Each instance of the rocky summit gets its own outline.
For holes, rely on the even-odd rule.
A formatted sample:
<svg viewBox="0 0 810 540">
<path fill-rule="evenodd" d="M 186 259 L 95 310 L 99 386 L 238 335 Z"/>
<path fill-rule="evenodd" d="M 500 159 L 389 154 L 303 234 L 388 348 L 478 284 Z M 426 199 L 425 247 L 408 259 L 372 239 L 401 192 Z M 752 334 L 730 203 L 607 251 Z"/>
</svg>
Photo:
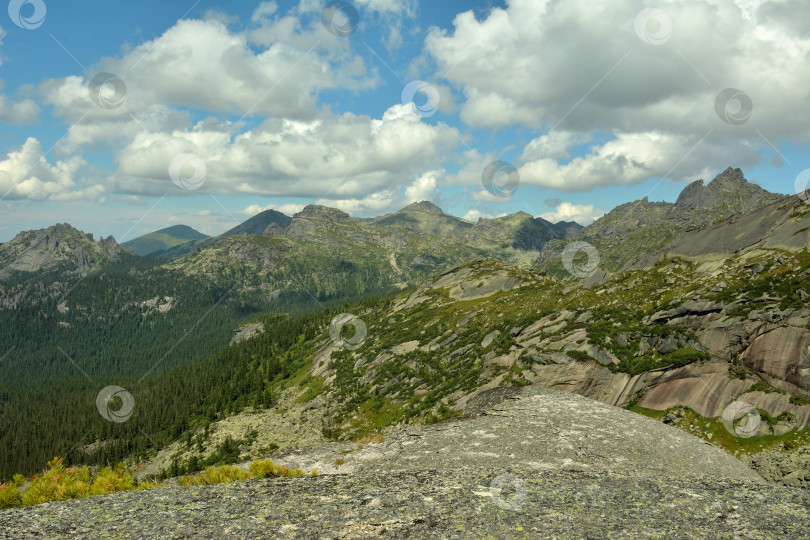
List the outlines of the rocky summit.
<svg viewBox="0 0 810 540">
<path fill-rule="evenodd" d="M 165 487 L 8 510 L 0 513 L 0 538 L 335 538 L 772 538 L 806 538 L 810 525 L 810 495 L 805 491 L 765 484 L 756 474 L 731 456 L 690 435 L 641 416 L 571 394 L 535 389 L 499 389 L 482 394 L 469 403 L 464 417 L 430 426 L 408 428 L 348 454 L 339 470 L 314 477 L 257 480 L 196 487 Z M 285 455 L 280 459 L 291 466 L 327 465 L 338 453 L 340 442 L 331 447 Z"/>
<path fill-rule="evenodd" d="M 44 270 L 59 269 L 72 274 L 83 274 L 100 268 L 106 264 L 116 261 L 124 250 L 112 236 L 95 241 L 92 234 L 87 234 L 78 230 L 66 223 L 60 223 L 45 229 L 21 232 L 12 240 L 4 244 L 0 244 L 0 280 L 16 273 L 30 273 Z"/>
</svg>

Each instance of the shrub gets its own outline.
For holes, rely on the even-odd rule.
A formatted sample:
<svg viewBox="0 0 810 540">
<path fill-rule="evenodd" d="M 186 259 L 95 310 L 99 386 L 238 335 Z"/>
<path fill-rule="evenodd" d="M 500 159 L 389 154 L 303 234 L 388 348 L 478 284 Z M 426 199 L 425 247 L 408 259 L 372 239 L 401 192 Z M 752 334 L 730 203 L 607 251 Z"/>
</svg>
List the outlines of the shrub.
<svg viewBox="0 0 810 540">
<path fill-rule="evenodd" d="M 0 485 L 0 509 L 10 508 L 14 507 L 21 506 L 22 502 L 19 490 L 13 483 L 9 484 L 4 483 Z"/>
<path fill-rule="evenodd" d="M 91 491 L 91 495 L 106 494 L 121 491 L 133 490 L 136 486 L 135 480 L 123 463 L 118 463 L 113 470 L 109 467 L 105 467 L 99 470 L 92 484 Z"/>
<path fill-rule="evenodd" d="M 64 500 L 90 496 L 92 494 L 89 483 L 89 471 L 88 467 L 66 469 L 62 458 L 56 457 L 48 463 L 49 469 L 41 475 L 32 475 L 30 484 L 21 495 L 22 505 L 32 505 L 46 502 Z"/>
<path fill-rule="evenodd" d="M 218 467 L 210 466 L 203 471 L 194 475 L 189 475 L 183 476 L 178 479 L 178 484 L 182 486 L 209 485 L 247 479 L 251 477 L 250 473 L 232 465 L 223 465 Z"/>
<path fill-rule="evenodd" d="M 708 360 L 712 357 L 708 353 L 689 348 L 679 348 L 665 355 L 665 360 L 671 365 L 684 365 L 703 360 Z"/>
<path fill-rule="evenodd" d="M 791 404 L 801 405 L 810 404 L 810 399 L 797 395 L 791 395 L 790 399 L 789 400 Z"/>
<path fill-rule="evenodd" d="M 281 467 L 275 464 L 269 458 L 264 460 L 256 460 L 251 463 L 249 467 L 250 471 L 255 478 L 265 478 L 269 476 L 279 476 L 281 471 Z"/>
<path fill-rule="evenodd" d="M 269 459 L 263 460 L 256 460 L 250 464 L 249 468 L 254 478 L 262 478 L 278 476 L 287 477 L 298 477 L 303 476 L 303 472 L 299 469 L 293 469 L 291 470 L 286 467 L 275 464 Z"/>
<path fill-rule="evenodd" d="M 595 362 L 597 360 L 586 352 L 579 350 L 570 350 L 566 351 L 566 355 L 576 360 L 583 361 L 591 361 Z"/>
</svg>

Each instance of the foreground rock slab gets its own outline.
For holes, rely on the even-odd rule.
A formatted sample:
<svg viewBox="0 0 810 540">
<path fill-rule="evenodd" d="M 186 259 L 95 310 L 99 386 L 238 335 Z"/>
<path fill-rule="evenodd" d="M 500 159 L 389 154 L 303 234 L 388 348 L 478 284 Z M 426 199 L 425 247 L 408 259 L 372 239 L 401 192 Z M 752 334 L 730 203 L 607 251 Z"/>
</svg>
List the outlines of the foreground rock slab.
<svg viewBox="0 0 810 540">
<path fill-rule="evenodd" d="M 353 475 L 329 475 L 312 478 L 259 480 L 193 488 L 168 487 L 144 492 L 129 492 L 0 512 L 0 538 L 112 538 L 153 538 L 157 539 L 220 538 L 640 538 L 808 538 L 810 528 L 809 495 L 802 490 L 732 481 L 717 481 L 701 483 L 678 478 L 626 477 L 571 471 L 513 470 L 509 473 L 525 486 L 525 495 L 515 487 L 510 494 L 491 488 L 504 471 L 465 470 Z M 509 480 L 500 482 L 508 489 Z"/>
<path fill-rule="evenodd" d="M 494 390 L 480 395 L 468 404 L 468 418 L 401 431 L 381 444 L 371 444 L 348 455 L 339 473 L 310 477 L 267 479 L 199 487 L 169 487 L 0 511 L 0 538 L 76 538 L 322 538 L 326 539 L 385 538 L 810 538 L 810 491 L 765 484 L 758 475 L 731 456 L 683 432 L 629 412 L 572 394 L 534 388 Z M 334 447 L 283 456 L 287 462 L 316 463 L 334 456 Z"/>
</svg>

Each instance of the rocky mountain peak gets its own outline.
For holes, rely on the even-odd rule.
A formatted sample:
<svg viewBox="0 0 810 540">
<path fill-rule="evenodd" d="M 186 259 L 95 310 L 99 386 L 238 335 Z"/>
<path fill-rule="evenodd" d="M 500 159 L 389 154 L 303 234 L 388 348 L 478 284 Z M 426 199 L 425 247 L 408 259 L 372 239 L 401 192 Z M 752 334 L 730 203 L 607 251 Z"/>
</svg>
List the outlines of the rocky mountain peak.
<svg viewBox="0 0 810 540">
<path fill-rule="evenodd" d="M 747 183 L 748 181 L 744 178 L 744 174 L 740 168 L 734 168 L 729 166 L 729 167 L 715 177 L 715 178 L 712 182 L 719 180 L 724 180 L 731 181 L 739 183 Z"/>
<path fill-rule="evenodd" d="M 96 241 L 91 233 L 85 233 L 66 223 L 59 223 L 43 229 L 26 231 L 21 232 L 10 241 L 0 246 L 0 264 L 4 269 L 0 276 L 2 278 L 11 271 L 21 271 L 32 272 L 50 268 L 64 264 L 68 266 L 70 271 L 84 272 L 110 261 L 118 260 L 119 254 L 125 249 L 116 242 L 113 235 Z"/>
<path fill-rule="evenodd" d="M 310 219 L 345 220 L 350 218 L 349 214 L 338 209 L 319 205 L 310 204 L 292 217 L 295 219 L 299 219 L 303 218 Z"/>
<path fill-rule="evenodd" d="M 693 182 L 684 188 L 671 211 L 675 215 L 680 219 L 694 221 L 694 216 L 683 213 L 698 210 L 727 209 L 731 214 L 749 212 L 782 197 L 777 194 L 771 193 L 757 185 L 746 180 L 741 169 L 728 167 L 705 186 L 702 179 Z M 702 224 L 702 220 L 696 224 Z"/>
<path fill-rule="evenodd" d="M 440 207 L 429 201 L 421 201 L 412 203 L 402 209 L 402 212 L 413 212 L 426 213 L 431 214 L 440 215 L 444 213 Z"/>
<path fill-rule="evenodd" d="M 699 179 L 686 186 L 681 192 L 676 202 L 676 205 L 684 208 L 695 208 L 699 206 L 701 201 L 703 192 L 706 188 L 702 179 Z"/>
</svg>

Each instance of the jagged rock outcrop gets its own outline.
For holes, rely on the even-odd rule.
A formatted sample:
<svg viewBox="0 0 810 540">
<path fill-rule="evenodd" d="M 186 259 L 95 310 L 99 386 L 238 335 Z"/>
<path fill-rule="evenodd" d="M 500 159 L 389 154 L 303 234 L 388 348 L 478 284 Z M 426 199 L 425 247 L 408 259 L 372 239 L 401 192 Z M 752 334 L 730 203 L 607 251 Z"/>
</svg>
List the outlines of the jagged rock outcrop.
<svg viewBox="0 0 810 540">
<path fill-rule="evenodd" d="M 683 189 L 676 202 L 668 212 L 668 218 L 686 224 L 691 227 L 698 227 L 728 216 L 738 214 L 744 214 L 781 199 L 781 195 L 771 193 L 745 179 L 742 171 L 738 168 L 728 167 L 705 186 L 702 179 L 692 183 Z"/>
<path fill-rule="evenodd" d="M 778 200 L 751 212 L 710 226 L 704 229 L 687 231 L 665 249 L 668 257 L 676 256 L 705 259 L 726 256 L 747 248 L 780 249 L 791 251 L 806 249 L 810 243 L 810 229 L 808 229 L 810 206 L 797 195 Z"/>
<path fill-rule="evenodd" d="M 810 494 L 803 490 L 764 484 L 761 478 L 736 459 L 675 428 L 577 396 L 540 389 L 509 390 L 485 394 L 469 407 L 477 416 L 427 427 L 409 429 L 348 454 L 337 474 L 191 487 L 166 487 L 0 511 L 0 539 L 39 536 L 54 539 L 104 537 L 295 538 L 506 538 L 658 537 L 677 538 L 714 537 L 802 537 L 810 527 Z M 279 458 L 288 465 L 331 461 L 339 445 Z"/>
<path fill-rule="evenodd" d="M 693 182 L 684 188 L 675 203 L 661 202 L 650 202 L 647 197 L 618 206 L 583 229 L 580 234 L 582 238 L 597 247 L 607 270 L 613 271 L 652 266 L 663 257 L 660 251 L 686 231 L 696 231 L 722 220 L 750 213 L 787 198 L 783 195 L 768 192 L 759 186 L 746 180 L 740 169 L 728 167 L 705 186 L 703 179 Z M 714 238 L 699 243 L 701 249 L 706 249 L 718 241 L 722 242 L 714 248 L 730 248 L 731 252 L 746 243 L 741 239 L 732 240 L 734 234 L 728 234 L 729 238 Z M 559 258 L 562 248 L 559 242 L 549 242 L 539 257 L 541 263 Z M 692 244 L 695 236 L 684 236 L 683 249 L 696 249 Z M 754 237 L 763 231 L 753 231 L 750 236 Z M 746 231 L 743 236 L 749 236 Z"/>
<path fill-rule="evenodd" d="M 527 281 L 511 274 L 508 270 L 495 267 L 485 261 L 481 261 L 476 263 L 459 265 L 441 273 L 436 279 L 423 288 L 445 289 L 450 296 L 457 300 L 473 300 L 487 297 L 498 292 L 511 290 L 522 285 Z"/>
<path fill-rule="evenodd" d="M 233 335 L 228 345 L 233 345 L 252 338 L 257 335 L 264 332 L 266 327 L 261 323 L 250 323 L 241 326 L 235 330 Z"/>
<path fill-rule="evenodd" d="M 35 272 L 62 266 L 68 272 L 82 274 L 100 267 L 107 263 L 117 261 L 125 249 L 111 236 L 95 241 L 92 234 L 87 234 L 65 223 L 61 223 L 44 229 L 20 232 L 13 240 L 0 245 L 0 279 L 14 271 L 25 272 Z"/>
</svg>

